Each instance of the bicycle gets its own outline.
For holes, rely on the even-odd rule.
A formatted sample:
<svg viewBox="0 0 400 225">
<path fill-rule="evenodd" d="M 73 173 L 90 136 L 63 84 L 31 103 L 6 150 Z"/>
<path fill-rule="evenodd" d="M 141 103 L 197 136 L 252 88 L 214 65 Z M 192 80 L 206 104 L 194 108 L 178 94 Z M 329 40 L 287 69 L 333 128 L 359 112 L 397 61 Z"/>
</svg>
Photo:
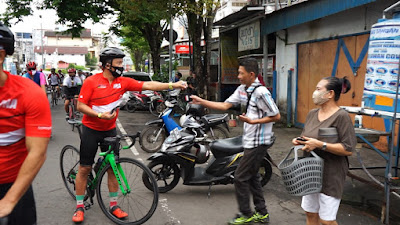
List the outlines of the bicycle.
<svg viewBox="0 0 400 225">
<path fill-rule="evenodd" d="M 89 209 L 93 204 L 93 198 L 97 192 L 97 200 L 100 207 L 104 214 L 112 221 L 117 224 L 136 225 L 143 224 L 152 216 L 156 209 L 158 202 L 158 191 L 149 191 L 142 181 L 142 174 L 147 174 L 151 180 L 152 190 L 158 190 L 157 184 L 151 171 L 142 163 L 137 160 L 129 158 L 124 158 L 119 156 L 120 150 L 124 149 L 128 149 L 134 145 L 137 137 L 139 137 L 140 133 L 132 135 L 118 135 L 114 137 L 105 138 L 105 144 L 110 148 L 105 152 L 101 152 L 98 162 L 102 162 L 94 165 L 92 172 L 89 174 L 85 197 L 84 198 L 85 209 Z M 75 179 L 78 172 L 79 158 L 79 150 L 71 145 L 65 145 L 60 154 L 60 168 L 63 181 L 70 195 L 75 199 Z M 119 187 L 118 196 L 118 204 L 128 213 L 129 217 L 122 220 L 112 215 L 108 208 L 108 177 L 107 170 L 112 169 L 113 173 L 117 179 Z M 120 139 L 128 137 L 133 141 L 131 145 L 121 147 Z M 78 128 L 79 135 L 81 136 L 81 122 L 70 120 L 68 122 Z M 90 202 L 86 202 L 89 198 Z"/>
<path fill-rule="evenodd" d="M 52 106 L 53 106 L 57 105 L 58 99 L 58 92 L 56 86 L 51 86 L 51 100 Z"/>
<path fill-rule="evenodd" d="M 70 120 L 72 121 L 80 118 L 80 112 L 76 110 L 77 104 L 77 98 L 76 98 L 73 96 L 65 96 L 66 101 L 68 99 L 69 99 L 68 112 L 68 117 L 66 119 L 67 121 Z M 75 126 L 72 126 L 72 131 L 74 131 Z"/>
</svg>

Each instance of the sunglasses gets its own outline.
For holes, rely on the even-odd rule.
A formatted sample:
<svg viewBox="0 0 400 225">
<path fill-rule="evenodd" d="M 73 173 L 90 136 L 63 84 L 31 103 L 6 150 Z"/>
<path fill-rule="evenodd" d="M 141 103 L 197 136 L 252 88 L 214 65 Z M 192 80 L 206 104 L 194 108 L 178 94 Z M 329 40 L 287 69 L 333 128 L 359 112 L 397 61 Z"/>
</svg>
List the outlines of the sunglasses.
<svg viewBox="0 0 400 225">
<path fill-rule="evenodd" d="M 35 68 L 28 68 L 28 72 L 29 71 L 35 70 Z"/>
</svg>

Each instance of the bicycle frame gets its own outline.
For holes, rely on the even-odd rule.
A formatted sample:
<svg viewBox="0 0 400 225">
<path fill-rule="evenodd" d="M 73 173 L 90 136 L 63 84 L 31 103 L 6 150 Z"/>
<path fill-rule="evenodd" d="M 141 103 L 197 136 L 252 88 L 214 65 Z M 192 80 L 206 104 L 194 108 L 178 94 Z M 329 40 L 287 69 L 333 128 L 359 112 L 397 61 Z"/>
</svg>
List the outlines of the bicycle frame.
<svg viewBox="0 0 400 225">
<path fill-rule="evenodd" d="M 130 193 L 131 192 L 131 188 L 127 180 L 124 172 L 120 164 L 118 164 L 119 155 L 120 147 L 120 137 L 117 137 L 117 141 L 113 144 L 115 145 L 110 144 L 107 151 L 99 153 L 100 157 L 103 157 L 103 160 L 98 170 L 93 179 L 89 184 L 90 190 L 94 190 L 97 185 L 99 175 L 103 169 L 108 165 L 106 164 L 110 164 L 111 167 L 115 176 L 122 194 L 125 195 Z M 131 142 L 133 143 L 129 146 L 123 146 L 122 149 L 128 149 L 133 146 L 135 142 Z M 139 136 L 139 133 L 134 137 Z"/>
<path fill-rule="evenodd" d="M 111 167 L 117 180 L 119 187 L 123 195 L 130 193 L 131 189 L 129 185 L 124 172 L 120 165 L 118 164 L 116 159 L 118 158 L 111 149 L 111 146 L 109 146 L 109 151 L 100 153 L 99 155 L 103 157 L 103 160 L 94 178 L 89 185 L 90 188 L 94 190 L 97 184 L 99 175 L 101 171 L 105 168 L 108 163 Z M 131 147 L 127 146 L 125 146 L 121 148 L 124 149 L 128 149 Z M 122 177 L 122 182 L 121 180 Z"/>
</svg>

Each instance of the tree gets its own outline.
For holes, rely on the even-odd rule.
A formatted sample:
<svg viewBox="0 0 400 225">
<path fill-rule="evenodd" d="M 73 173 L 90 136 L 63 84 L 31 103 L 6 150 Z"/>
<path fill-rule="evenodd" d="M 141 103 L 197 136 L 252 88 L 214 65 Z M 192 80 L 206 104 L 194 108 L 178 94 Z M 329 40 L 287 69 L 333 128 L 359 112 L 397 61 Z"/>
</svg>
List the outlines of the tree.
<svg viewBox="0 0 400 225">
<path fill-rule="evenodd" d="M 121 37 L 123 37 L 123 41 L 120 43 L 124 46 L 127 47 L 132 57 L 131 57 L 134 63 L 136 71 L 144 71 L 145 67 L 145 57 L 150 51 L 149 46 L 147 42 L 144 38 L 139 30 L 135 27 L 129 26 L 130 27 L 126 26 L 121 29 Z"/>
<path fill-rule="evenodd" d="M 65 33 L 71 33 L 73 37 L 79 37 L 86 21 L 91 20 L 96 23 L 110 14 L 118 16 L 118 21 L 115 22 L 115 26 L 112 30 L 118 34 L 119 27 L 126 26 L 135 26 L 139 29 L 143 36 L 148 42 L 153 61 L 153 72 L 157 74 L 160 70 L 160 57 L 162 37 L 162 21 L 170 18 L 171 13 L 173 13 L 171 5 L 173 1 L 157 0 L 149 0 L 145 1 L 139 0 L 43 0 L 43 3 L 38 7 L 42 9 L 55 9 L 59 18 L 58 23 L 66 25 L 70 28 Z M 6 0 L 7 6 L 6 13 L 2 15 L 2 19 L 7 23 L 13 19 L 17 19 L 17 23 L 24 16 L 32 14 L 31 6 L 32 0 L 22 0 L 18 1 L 12 0 Z"/>
<path fill-rule="evenodd" d="M 209 43 L 210 45 L 211 33 L 214 19 L 216 11 L 220 4 L 220 0 L 187 0 L 185 5 L 181 8 L 186 15 L 188 19 L 188 33 L 191 40 L 193 44 L 193 54 L 194 72 L 196 73 L 199 84 L 199 94 L 208 99 L 209 73 L 210 75 L 210 59 L 211 53 Z M 206 44 L 206 56 L 203 61 L 201 41 L 202 37 L 202 34 L 204 34 L 204 40 Z"/>
<path fill-rule="evenodd" d="M 97 65 L 97 59 L 96 57 L 91 55 L 92 54 L 88 53 L 86 54 L 85 55 L 85 61 L 87 66 L 90 67 L 96 67 Z"/>
</svg>

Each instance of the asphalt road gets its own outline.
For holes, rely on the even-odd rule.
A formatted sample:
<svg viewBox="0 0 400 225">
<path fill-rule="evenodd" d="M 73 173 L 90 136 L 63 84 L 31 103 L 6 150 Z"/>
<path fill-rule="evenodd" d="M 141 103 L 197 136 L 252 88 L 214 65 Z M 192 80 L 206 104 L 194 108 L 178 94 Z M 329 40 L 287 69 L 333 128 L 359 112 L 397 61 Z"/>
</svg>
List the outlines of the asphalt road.
<svg viewBox="0 0 400 225">
<path fill-rule="evenodd" d="M 233 185 L 225 185 L 213 186 L 211 190 L 211 197 L 207 198 L 208 186 L 183 186 L 181 180 L 176 188 L 165 194 L 160 194 L 158 206 L 155 213 L 146 224 L 155 225 L 176 225 L 180 224 L 191 225 L 223 225 L 237 213 L 237 206 Z M 59 155 L 62 148 L 68 144 L 73 145 L 79 148 L 79 140 L 78 133 L 71 131 L 71 127 L 66 123 L 63 106 L 59 105 L 52 108 L 53 134 L 48 149 L 47 160 L 33 183 L 34 191 L 37 205 L 38 225 L 73 224 L 71 218 L 75 208 L 75 202 L 68 194 L 61 180 L 59 165 Z M 305 217 L 300 205 L 300 198 L 288 196 L 276 169 L 270 181 L 264 188 L 264 192 L 271 218 L 270 224 L 289 225 L 305 224 Z M 353 207 L 359 201 L 353 202 L 357 193 L 347 193 L 348 202 L 341 205 L 338 216 L 339 224 L 352 224 L 374 225 L 380 224 L 376 216 L 359 207 Z M 134 133 L 143 129 L 145 122 L 157 118 L 145 111 L 131 113 L 121 111 L 118 121 L 127 133 Z M 85 225 L 98 225 L 113 224 L 101 211 L 95 199 L 95 203 L 93 207 L 85 212 Z M 144 152 L 136 142 L 134 151 L 127 150 L 123 155 L 141 160 L 147 164 L 146 160 L 151 154 Z M 291 129 L 276 131 L 278 140 L 285 138 L 289 139 L 295 137 L 299 134 L 299 129 Z M 275 152 L 280 149 L 286 148 L 286 141 L 281 141 L 273 146 Z M 283 157 L 284 153 L 273 155 L 278 163 Z M 349 182 L 348 189 L 357 186 Z M 232 135 L 236 135 L 238 131 L 233 131 Z"/>
</svg>

